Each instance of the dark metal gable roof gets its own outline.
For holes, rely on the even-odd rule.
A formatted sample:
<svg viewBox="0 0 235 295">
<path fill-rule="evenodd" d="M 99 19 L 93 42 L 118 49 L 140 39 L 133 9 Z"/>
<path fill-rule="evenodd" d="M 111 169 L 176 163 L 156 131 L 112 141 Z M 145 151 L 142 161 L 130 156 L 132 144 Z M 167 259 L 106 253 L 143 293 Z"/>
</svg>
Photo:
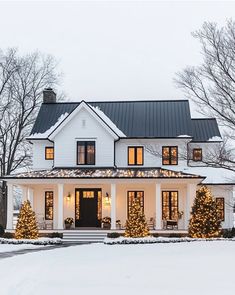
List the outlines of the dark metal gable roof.
<svg viewBox="0 0 235 295">
<path fill-rule="evenodd" d="M 146 137 L 173 138 L 182 135 L 187 135 L 192 136 L 194 141 L 205 141 L 214 136 L 220 136 L 217 124 L 215 120 L 209 120 L 191 119 L 189 104 L 188 100 L 153 101 L 130 101 L 119 101 L 87 102 L 89 104 L 95 107 L 99 107 L 113 122 L 127 137 Z M 66 102 L 64 103 L 59 103 L 45 104 L 43 103 L 39 111 L 38 116 L 32 130 L 31 134 L 39 133 L 43 133 L 56 123 L 61 115 L 67 112 L 70 114 L 81 102 Z"/>
<path fill-rule="evenodd" d="M 192 119 L 192 123 L 193 137 L 194 135 L 193 141 L 207 141 L 207 140 L 212 138 L 213 137 L 221 137 L 221 136 L 216 119 L 210 118 L 212 119 L 206 119 L 202 118 L 204 119 Z"/>
</svg>

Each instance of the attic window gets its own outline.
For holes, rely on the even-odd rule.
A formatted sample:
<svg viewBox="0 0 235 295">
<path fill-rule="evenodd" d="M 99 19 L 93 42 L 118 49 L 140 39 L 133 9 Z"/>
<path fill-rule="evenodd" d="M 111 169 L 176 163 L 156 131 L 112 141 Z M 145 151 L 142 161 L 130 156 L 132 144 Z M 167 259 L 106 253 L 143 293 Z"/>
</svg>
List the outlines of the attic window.
<svg viewBox="0 0 235 295">
<path fill-rule="evenodd" d="M 202 161 L 202 149 L 200 148 L 197 148 L 193 149 L 193 161 Z"/>
<path fill-rule="evenodd" d="M 54 147 L 45 147 L 45 159 L 48 160 L 53 160 L 54 158 Z"/>
<path fill-rule="evenodd" d="M 82 127 L 85 127 L 86 125 L 86 120 L 84 118 L 82 121 Z"/>
</svg>

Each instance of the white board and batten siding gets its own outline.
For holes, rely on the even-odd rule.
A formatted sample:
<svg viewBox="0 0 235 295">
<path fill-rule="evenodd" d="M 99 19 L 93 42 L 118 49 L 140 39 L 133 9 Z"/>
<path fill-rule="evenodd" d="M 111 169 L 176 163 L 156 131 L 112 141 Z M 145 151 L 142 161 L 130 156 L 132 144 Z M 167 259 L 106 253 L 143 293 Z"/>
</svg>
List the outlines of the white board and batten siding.
<svg viewBox="0 0 235 295">
<path fill-rule="evenodd" d="M 51 141 L 47 140 L 33 140 L 33 167 L 35 170 L 46 169 L 51 169 L 53 166 L 53 160 L 46 160 L 45 157 L 45 148 L 48 147 L 53 147 L 53 143 Z"/>
<path fill-rule="evenodd" d="M 95 141 L 96 154 L 95 155 L 95 166 L 100 167 L 114 166 L 114 139 L 110 133 L 101 125 L 95 117 L 90 114 L 87 110 L 83 108 L 79 112 L 75 117 L 74 116 L 54 138 L 55 158 L 54 163 L 55 167 L 73 167 L 77 166 L 77 141 Z"/>
</svg>

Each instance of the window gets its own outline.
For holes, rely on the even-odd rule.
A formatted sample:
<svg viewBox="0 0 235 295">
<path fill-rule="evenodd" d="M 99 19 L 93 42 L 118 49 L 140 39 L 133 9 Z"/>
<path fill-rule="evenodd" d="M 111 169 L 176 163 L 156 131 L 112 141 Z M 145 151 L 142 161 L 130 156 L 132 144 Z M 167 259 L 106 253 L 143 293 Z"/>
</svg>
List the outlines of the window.
<svg viewBox="0 0 235 295">
<path fill-rule="evenodd" d="M 178 165 L 178 147 L 176 146 L 165 146 L 163 147 L 162 148 L 162 164 L 165 165 Z"/>
<path fill-rule="evenodd" d="M 128 191 L 128 218 L 129 216 L 130 209 L 133 203 L 133 202 L 136 198 L 140 200 L 141 209 L 144 214 L 144 192 L 142 191 Z"/>
<path fill-rule="evenodd" d="M 53 220 L 53 191 L 46 191 L 45 194 L 45 220 Z"/>
<path fill-rule="evenodd" d="M 80 141 L 78 142 L 77 143 L 77 165 L 95 165 L 95 141 Z"/>
<path fill-rule="evenodd" d="M 200 148 L 197 148 L 193 149 L 193 161 L 202 161 L 202 149 Z"/>
<path fill-rule="evenodd" d="M 143 147 L 128 147 L 128 165 L 143 165 Z"/>
<path fill-rule="evenodd" d="M 45 159 L 48 160 L 53 160 L 54 158 L 54 147 L 45 147 Z"/>
<path fill-rule="evenodd" d="M 224 221 L 224 198 L 218 197 L 220 198 L 216 198 L 216 203 L 218 211 L 218 219 L 222 221 Z"/>
<path fill-rule="evenodd" d="M 163 191 L 162 194 L 162 219 L 165 220 L 178 220 L 178 192 L 176 191 Z"/>
</svg>

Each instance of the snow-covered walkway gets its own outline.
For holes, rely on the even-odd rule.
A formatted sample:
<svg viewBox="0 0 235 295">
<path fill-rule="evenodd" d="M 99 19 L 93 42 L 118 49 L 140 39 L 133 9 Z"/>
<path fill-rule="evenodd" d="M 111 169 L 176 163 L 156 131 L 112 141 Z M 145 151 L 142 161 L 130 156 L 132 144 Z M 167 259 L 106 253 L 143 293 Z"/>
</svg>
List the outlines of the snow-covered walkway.
<svg viewBox="0 0 235 295">
<path fill-rule="evenodd" d="M 1 281 L 5 283 L 1 287 L 1 295 L 21 295 L 74 294 L 99 295 L 107 294 L 118 295 L 125 294 L 136 295 L 151 294 L 168 295 L 234 295 L 234 277 L 235 243 L 227 241 L 215 241 L 213 242 L 203 242 L 168 244 L 128 245 L 108 245 L 100 244 L 82 245 L 22 255 L 0 261 L 0 273 Z"/>
</svg>

